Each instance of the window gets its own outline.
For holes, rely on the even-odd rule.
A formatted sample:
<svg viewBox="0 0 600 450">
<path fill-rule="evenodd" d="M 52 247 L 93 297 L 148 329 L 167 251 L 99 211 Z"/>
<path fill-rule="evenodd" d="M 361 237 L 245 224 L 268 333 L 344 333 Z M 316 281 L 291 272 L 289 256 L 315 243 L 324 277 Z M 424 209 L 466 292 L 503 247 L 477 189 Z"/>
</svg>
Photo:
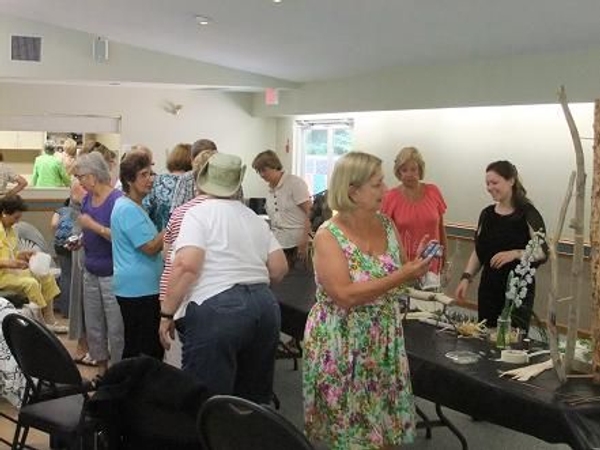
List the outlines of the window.
<svg viewBox="0 0 600 450">
<path fill-rule="evenodd" d="M 317 194 L 327 189 L 328 178 L 338 158 L 351 150 L 353 145 L 353 120 L 332 120 L 314 121 L 300 120 L 296 122 L 298 145 L 297 173 L 306 181 L 312 194 Z"/>
</svg>

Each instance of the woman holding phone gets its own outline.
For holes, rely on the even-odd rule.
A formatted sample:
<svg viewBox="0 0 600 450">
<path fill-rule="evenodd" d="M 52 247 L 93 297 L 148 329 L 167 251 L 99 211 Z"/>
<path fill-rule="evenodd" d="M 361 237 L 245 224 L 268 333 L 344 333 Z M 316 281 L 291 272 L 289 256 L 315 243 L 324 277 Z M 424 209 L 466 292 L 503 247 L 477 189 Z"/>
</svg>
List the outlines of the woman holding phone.
<svg viewBox="0 0 600 450">
<path fill-rule="evenodd" d="M 413 441 L 415 434 L 415 411 L 402 329 L 399 296 L 401 287 L 426 273 L 432 257 L 405 261 L 394 224 L 379 212 L 385 189 L 380 159 L 374 155 L 351 151 L 337 161 L 330 182 L 328 193 L 329 207 L 339 212 L 318 229 L 314 242 L 314 266 L 317 285 L 316 302 L 309 314 L 305 330 L 303 383 L 306 429 L 310 438 L 327 443 L 331 448 L 380 449 Z M 423 241 L 417 249 L 419 255 L 425 246 Z"/>
</svg>

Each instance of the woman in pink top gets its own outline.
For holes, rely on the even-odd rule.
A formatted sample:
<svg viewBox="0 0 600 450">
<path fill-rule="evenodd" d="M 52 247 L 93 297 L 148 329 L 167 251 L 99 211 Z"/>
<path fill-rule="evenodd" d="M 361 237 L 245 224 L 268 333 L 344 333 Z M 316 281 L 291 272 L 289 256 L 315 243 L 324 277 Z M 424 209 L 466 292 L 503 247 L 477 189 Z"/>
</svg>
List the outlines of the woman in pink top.
<svg viewBox="0 0 600 450">
<path fill-rule="evenodd" d="M 408 260 L 415 260 L 417 249 L 424 235 L 429 235 L 429 239 L 438 240 L 444 247 L 444 253 L 441 260 L 437 259 L 432 260 L 430 271 L 440 274 L 445 261 L 447 245 L 443 216 L 447 207 L 440 190 L 435 185 L 422 182 L 425 170 L 425 163 L 419 151 L 413 147 L 404 147 L 398 154 L 395 160 L 394 172 L 401 184 L 387 192 L 384 198 L 382 206 L 382 212 L 390 217 L 397 227 Z"/>
</svg>

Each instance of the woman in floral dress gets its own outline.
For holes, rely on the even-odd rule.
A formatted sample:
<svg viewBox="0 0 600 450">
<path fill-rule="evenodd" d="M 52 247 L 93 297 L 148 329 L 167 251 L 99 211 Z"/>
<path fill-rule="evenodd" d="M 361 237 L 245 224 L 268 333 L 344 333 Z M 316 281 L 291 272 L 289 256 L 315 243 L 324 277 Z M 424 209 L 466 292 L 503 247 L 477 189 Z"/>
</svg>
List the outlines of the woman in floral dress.
<svg viewBox="0 0 600 450">
<path fill-rule="evenodd" d="M 330 183 L 328 194 L 329 207 L 339 213 L 317 231 L 314 243 L 314 262 L 317 285 L 317 302 L 310 312 L 306 327 L 303 380 L 306 431 L 311 439 L 327 443 L 331 449 L 380 449 L 413 441 L 415 433 L 415 412 L 405 349 L 398 296 L 402 285 L 426 273 L 431 259 L 417 259 L 404 263 L 396 231 L 390 220 L 378 213 L 385 190 L 380 159 L 369 154 L 352 151 L 337 162 Z"/>
</svg>

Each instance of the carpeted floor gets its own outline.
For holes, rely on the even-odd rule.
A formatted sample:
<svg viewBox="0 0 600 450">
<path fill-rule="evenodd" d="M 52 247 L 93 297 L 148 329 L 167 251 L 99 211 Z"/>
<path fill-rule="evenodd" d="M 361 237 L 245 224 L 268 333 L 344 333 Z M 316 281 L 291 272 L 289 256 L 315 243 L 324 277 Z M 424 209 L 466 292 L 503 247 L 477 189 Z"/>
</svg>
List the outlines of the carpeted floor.
<svg viewBox="0 0 600 450">
<path fill-rule="evenodd" d="M 570 446 L 559 444 L 550 444 L 527 435 L 523 434 L 485 422 L 475 421 L 463 414 L 450 410 L 444 409 L 448 418 L 461 430 L 467 440 L 470 450 L 501 450 L 512 449 L 535 450 L 549 449 L 558 450 L 568 450 Z M 302 398 L 301 389 L 301 370 L 294 371 L 292 360 L 278 360 L 275 378 L 275 390 L 281 402 L 280 412 L 301 430 L 303 426 Z M 425 439 L 425 431 L 420 429 L 416 443 L 402 448 L 436 450 L 461 450 L 461 445 L 457 438 L 446 428 L 434 428 L 432 440 Z M 430 418 L 435 418 L 434 404 L 417 398 L 417 403 Z"/>
</svg>

